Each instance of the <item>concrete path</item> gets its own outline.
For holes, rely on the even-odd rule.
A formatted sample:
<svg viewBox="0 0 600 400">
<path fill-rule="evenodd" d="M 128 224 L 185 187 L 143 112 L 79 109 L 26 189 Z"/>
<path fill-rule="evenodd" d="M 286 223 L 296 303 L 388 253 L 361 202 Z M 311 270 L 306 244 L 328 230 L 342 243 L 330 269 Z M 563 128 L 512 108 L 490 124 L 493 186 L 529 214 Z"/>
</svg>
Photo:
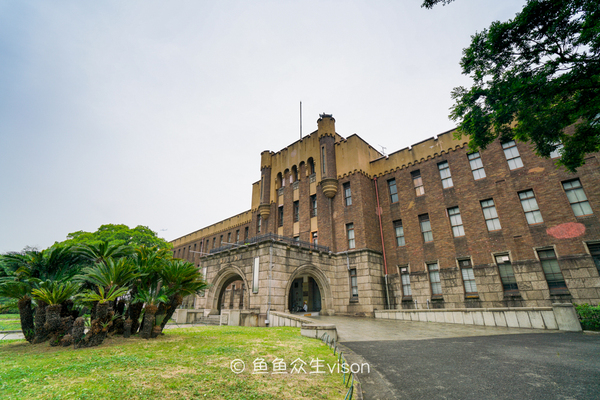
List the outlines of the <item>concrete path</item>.
<svg viewBox="0 0 600 400">
<path fill-rule="evenodd" d="M 365 400 L 390 399 L 600 399 L 600 335 L 588 335 L 555 331 L 489 327 L 344 317 L 313 317 L 320 322 L 336 324 L 344 354 L 349 363 L 365 364 L 363 372 L 357 374 Z"/>
</svg>

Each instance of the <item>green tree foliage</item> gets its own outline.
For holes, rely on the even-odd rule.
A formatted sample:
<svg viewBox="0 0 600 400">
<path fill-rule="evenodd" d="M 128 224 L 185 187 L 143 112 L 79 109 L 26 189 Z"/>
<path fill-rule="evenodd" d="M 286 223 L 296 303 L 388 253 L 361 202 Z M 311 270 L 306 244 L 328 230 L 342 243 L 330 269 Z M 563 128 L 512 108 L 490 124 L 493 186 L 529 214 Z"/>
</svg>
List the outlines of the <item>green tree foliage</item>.
<svg viewBox="0 0 600 400">
<path fill-rule="evenodd" d="M 559 163 L 572 172 L 584 164 L 585 154 L 600 151 L 600 0 L 528 0 L 522 10 L 512 19 L 506 22 L 495 22 L 487 29 L 473 35 L 470 47 L 464 50 L 461 65 L 464 74 L 474 79 L 472 88 L 456 87 L 451 94 L 456 104 L 452 107 L 450 117 L 458 123 L 457 135 L 467 134 L 470 138 L 469 146 L 473 149 L 484 148 L 498 137 L 502 140 L 514 139 L 532 143 L 540 156 L 548 157 L 561 142 L 564 146 Z M 448 4 L 454 0 L 424 0 L 423 7 L 430 8 L 437 4 Z M 570 133 L 564 129 L 573 125 L 574 129 Z"/>
<path fill-rule="evenodd" d="M 157 246 L 161 248 L 169 249 L 173 246 L 164 239 L 158 237 L 157 234 L 147 227 L 140 225 L 132 229 L 125 225 L 107 224 L 102 226 L 95 232 L 91 232 L 79 231 L 71 233 L 67 236 L 67 239 L 59 244 L 82 245 L 90 245 L 97 246 L 106 241 L 110 246 Z"/>
</svg>

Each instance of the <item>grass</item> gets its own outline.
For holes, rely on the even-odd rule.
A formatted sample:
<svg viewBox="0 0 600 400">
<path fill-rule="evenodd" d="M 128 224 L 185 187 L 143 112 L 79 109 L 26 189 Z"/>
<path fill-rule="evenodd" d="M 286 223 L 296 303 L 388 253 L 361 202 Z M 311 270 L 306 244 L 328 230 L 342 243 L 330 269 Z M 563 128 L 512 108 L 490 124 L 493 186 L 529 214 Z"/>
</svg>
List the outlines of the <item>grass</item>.
<svg viewBox="0 0 600 400">
<path fill-rule="evenodd" d="M 20 320 L 19 319 L 13 320 L 0 319 L 0 331 L 9 330 L 20 330 L 21 328 Z"/>
<path fill-rule="evenodd" d="M 82 349 L 49 347 L 48 343 L 32 345 L 24 341 L 0 342 L 0 397 L 4 399 L 96 399 L 147 399 L 151 398 L 170 399 L 343 399 L 346 393 L 341 376 L 337 371 L 330 373 L 326 364 L 334 365 L 338 359 L 323 342 L 300 336 L 298 328 L 281 327 L 275 328 L 260 328 L 207 326 L 194 328 L 165 330 L 165 335 L 153 340 L 116 337 L 107 339 L 101 347 Z M 268 362 L 268 374 L 254 374 L 253 362 L 259 357 Z M 274 374 L 272 361 L 279 357 L 287 363 L 287 374 Z M 291 373 L 291 362 L 299 358 L 308 364 L 304 366 L 306 373 Z M 231 372 L 230 363 L 239 358 L 245 363 L 245 371 L 239 374 Z M 311 358 L 323 360 L 322 374 L 311 374 Z"/>
<path fill-rule="evenodd" d="M 0 320 L 11 319 L 19 320 L 19 315 L 18 313 L 16 314 L 0 314 Z"/>
</svg>

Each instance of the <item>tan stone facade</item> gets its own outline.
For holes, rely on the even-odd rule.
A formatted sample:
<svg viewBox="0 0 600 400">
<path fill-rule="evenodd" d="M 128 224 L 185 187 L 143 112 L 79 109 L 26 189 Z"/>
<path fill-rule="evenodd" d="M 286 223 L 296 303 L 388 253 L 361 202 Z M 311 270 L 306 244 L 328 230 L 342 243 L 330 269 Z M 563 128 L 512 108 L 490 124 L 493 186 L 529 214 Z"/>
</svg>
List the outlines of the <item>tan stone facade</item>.
<svg viewBox="0 0 600 400">
<path fill-rule="evenodd" d="M 223 291 L 235 280 L 244 281 L 242 307 L 266 316 L 268 312 L 292 310 L 305 300 L 313 311 L 372 315 L 374 311 L 389 308 L 468 308 L 516 306 L 545 307 L 557 302 L 598 303 L 600 299 L 600 222 L 600 169 L 598 154 L 590 154 L 576 175 L 555 167 L 553 159 L 538 158 L 527 143 L 493 143 L 485 150 L 470 155 L 465 138 L 456 139 L 451 131 L 384 156 L 355 134 L 344 138 L 335 132 L 335 120 L 329 115 L 320 116 L 317 131 L 277 152 L 264 151 L 260 158 L 260 180 L 253 184 L 251 210 L 174 240 L 174 256 L 195 262 L 205 273 L 212 289 L 195 300 L 195 306 L 214 314 L 222 308 Z"/>
</svg>

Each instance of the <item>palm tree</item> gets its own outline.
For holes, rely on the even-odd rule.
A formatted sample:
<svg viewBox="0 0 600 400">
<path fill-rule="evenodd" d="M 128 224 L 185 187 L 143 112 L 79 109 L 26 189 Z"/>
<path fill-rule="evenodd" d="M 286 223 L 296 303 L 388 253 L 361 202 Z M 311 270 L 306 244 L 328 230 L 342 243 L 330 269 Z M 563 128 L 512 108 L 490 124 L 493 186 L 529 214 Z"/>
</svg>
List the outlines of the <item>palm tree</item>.
<svg viewBox="0 0 600 400">
<path fill-rule="evenodd" d="M 118 245 L 112 245 L 105 241 L 103 241 L 97 244 L 87 244 L 77 247 L 75 251 L 78 254 L 86 260 L 93 264 L 104 263 L 111 259 L 117 259 L 131 255 L 132 251 L 130 246 Z"/>
<path fill-rule="evenodd" d="M 20 318 L 21 328 L 26 340 L 32 344 L 35 335 L 34 322 L 34 316 L 32 307 L 31 288 L 27 283 L 15 281 L 4 281 L 0 283 L 0 297 L 6 297 L 18 300 L 18 306 Z"/>
<path fill-rule="evenodd" d="M 70 281 L 64 282 L 60 282 L 47 280 L 41 283 L 38 288 L 31 289 L 31 294 L 34 299 L 47 305 L 45 308 L 45 320 L 44 329 L 51 337 L 51 345 L 57 345 L 61 337 L 70 332 L 73 322 L 73 317 L 66 317 L 64 321 L 61 321 L 61 311 L 65 302 L 73 297 L 78 292 L 80 287 L 78 283 Z"/>
<path fill-rule="evenodd" d="M 140 333 L 140 337 L 147 339 L 151 337 L 156 337 L 160 332 L 160 326 L 158 332 L 155 332 L 153 328 L 155 324 L 156 314 L 159 304 L 167 302 L 169 300 L 165 289 L 158 281 L 148 288 L 144 288 L 139 290 L 136 296 L 133 300 L 133 303 L 144 304 L 144 316 L 143 325 Z"/>
</svg>

